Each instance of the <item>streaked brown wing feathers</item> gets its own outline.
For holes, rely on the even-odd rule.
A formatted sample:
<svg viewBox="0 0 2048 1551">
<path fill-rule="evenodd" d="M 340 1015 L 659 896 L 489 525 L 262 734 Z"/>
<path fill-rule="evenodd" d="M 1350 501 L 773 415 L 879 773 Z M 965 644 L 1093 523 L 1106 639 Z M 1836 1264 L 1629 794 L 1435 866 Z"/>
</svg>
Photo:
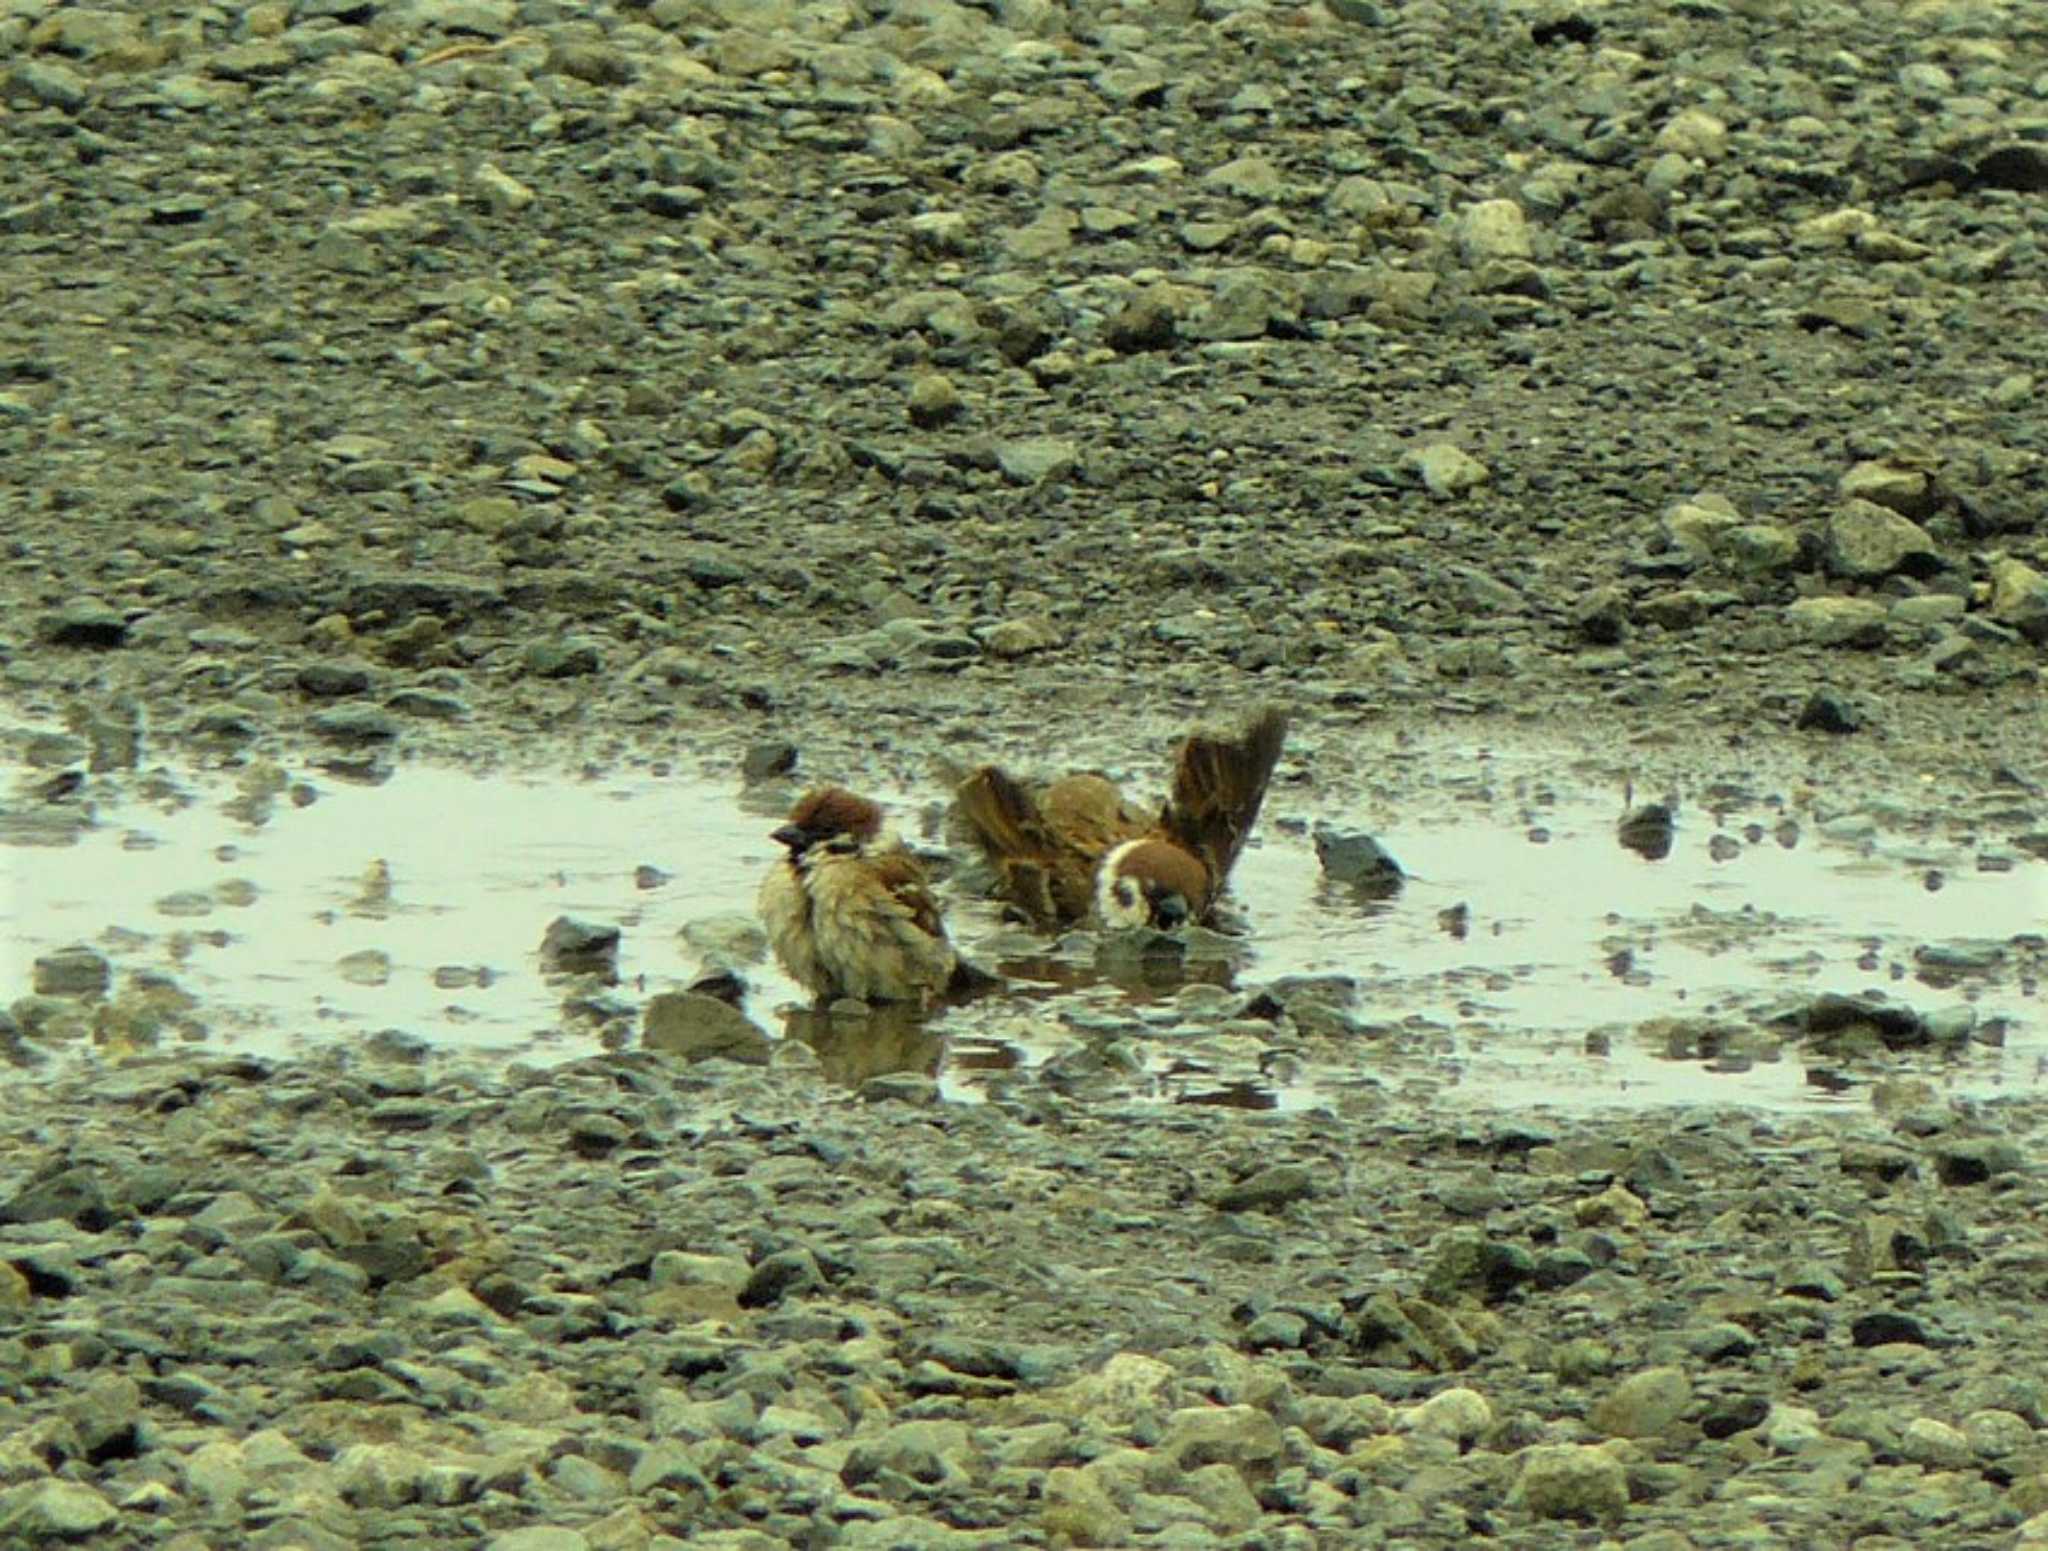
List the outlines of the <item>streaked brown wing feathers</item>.
<svg viewBox="0 0 2048 1551">
<path fill-rule="evenodd" d="M 1042 928 L 1055 928 L 1081 919 L 1090 908 L 1094 863 L 1111 846 L 1143 829 L 1137 818 L 1125 814 L 1115 785 L 1095 775 L 1066 777 L 1047 788 L 1043 802 L 1001 768 L 985 765 L 963 778 L 956 788 L 956 812 L 996 873 L 1001 893 Z"/>
<path fill-rule="evenodd" d="M 912 925 L 929 937 L 942 940 L 946 935 L 939 903 L 931 890 L 923 868 L 909 851 L 890 851 L 870 858 L 873 875 L 906 914 Z"/>
</svg>

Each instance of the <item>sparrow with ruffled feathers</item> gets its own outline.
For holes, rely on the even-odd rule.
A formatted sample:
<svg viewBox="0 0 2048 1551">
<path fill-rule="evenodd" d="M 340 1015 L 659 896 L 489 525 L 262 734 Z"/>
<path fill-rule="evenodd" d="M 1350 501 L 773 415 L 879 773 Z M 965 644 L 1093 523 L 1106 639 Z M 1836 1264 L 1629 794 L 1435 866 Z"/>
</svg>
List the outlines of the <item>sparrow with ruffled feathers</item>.
<svg viewBox="0 0 2048 1551">
<path fill-rule="evenodd" d="M 1035 791 L 992 764 L 975 769 L 956 783 L 954 813 L 995 872 L 999 893 L 1042 929 L 1054 930 L 1092 919 L 1112 928 L 1147 926 L 1169 930 L 1191 921 L 1211 926 L 1229 874 L 1257 818 L 1285 740 L 1287 717 L 1268 707 L 1234 736 L 1197 732 L 1181 743 L 1170 795 L 1161 809 L 1151 814 L 1129 802 L 1110 779 L 1094 771 L 1069 775 Z"/>
<path fill-rule="evenodd" d="M 919 861 L 900 841 L 886 834 L 880 805 L 841 787 L 827 786 L 806 793 L 771 837 L 788 852 L 771 867 L 760 888 L 757 904 L 778 962 L 815 998 L 926 1004 L 987 983 L 989 978 L 960 957 L 946 934 L 940 907 Z"/>
</svg>

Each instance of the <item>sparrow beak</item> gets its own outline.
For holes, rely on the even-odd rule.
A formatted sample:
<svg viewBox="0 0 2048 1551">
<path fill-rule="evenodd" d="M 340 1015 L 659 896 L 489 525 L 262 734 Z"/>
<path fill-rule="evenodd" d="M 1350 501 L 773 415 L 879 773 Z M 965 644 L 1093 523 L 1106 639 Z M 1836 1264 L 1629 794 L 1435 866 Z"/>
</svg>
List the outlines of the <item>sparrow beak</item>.
<svg viewBox="0 0 2048 1551">
<path fill-rule="evenodd" d="M 793 856 L 801 854 L 811 842 L 812 837 L 803 827 L 793 824 L 786 824 L 773 831 L 770 838 L 790 851 Z"/>
<path fill-rule="evenodd" d="M 1190 913 L 1186 899 L 1180 893 L 1172 892 L 1162 896 L 1153 903 L 1152 912 L 1154 923 L 1161 930 L 1174 930 L 1186 924 Z"/>
</svg>

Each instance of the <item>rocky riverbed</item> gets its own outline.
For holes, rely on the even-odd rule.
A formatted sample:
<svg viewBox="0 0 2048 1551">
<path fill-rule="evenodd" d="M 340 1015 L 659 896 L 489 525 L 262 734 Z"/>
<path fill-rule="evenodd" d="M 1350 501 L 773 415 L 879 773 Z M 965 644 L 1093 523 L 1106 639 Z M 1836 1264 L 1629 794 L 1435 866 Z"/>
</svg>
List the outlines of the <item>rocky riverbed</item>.
<svg viewBox="0 0 2048 1551">
<path fill-rule="evenodd" d="M 2048 454 L 2048 38 L 2023 0 L 1543 4 L 344 0 L 94 7 L 0 0 L 0 679 L 10 764 L 0 856 L 87 857 L 118 825 L 139 870 L 10 903 L 9 1121 L 0 1150 L 0 1541 L 121 1547 L 946 1548 L 957 1546 L 1903 1548 L 2048 1546 L 2039 1037 L 2044 888 Z M 885 789 L 933 846 L 937 756 L 1105 766 L 1152 783 L 1187 721 L 1272 700 L 1297 720 L 1244 896 L 1249 962 L 1060 966 L 1048 999 L 999 1002 L 937 1032 L 822 1022 L 651 1000 L 745 954 L 722 882 L 789 781 L 827 775 Z M 563 1001 L 545 1039 L 480 1048 L 455 1018 L 275 1019 L 249 1038 L 203 965 L 267 899 L 235 870 L 167 894 L 138 880 L 167 814 L 216 803 L 245 827 L 221 845 L 310 846 L 323 793 L 396 794 L 425 766 L 676 782 L 679 837 L 616 857 L 659 872 L 695 936 L 627 929 L 634 977 Z M 1515 928 L 1559 817 L 1671 798 L 1682 848 L 1860 847 L 1931 901 L 1839 956 L 1874 896 L 1645 916 L 1619 884 L 1602 985 L 1636 986 L 1673 942 L 1745 967 L 1709 1010 L 1564 1020 L 1558 1103 L 1488 1077 L 1487 1052 L 1532 1049 Z M 1433 980 L 1395 921 L 1285 964 L 1333 904 L 1273 905 L 1318 824 L 1383 833 L 1458 820 L 1517 841 L 1408 902 L 1469 949 Z M 1570 1096 L 1622 1046 L 1659 1051 L 1677 1090 Z M 1722 1081 L 1741 1062 L 1802 1072 L 1817 1101 L 1763 1106 Z M 517 895 L 489 958 L 527 963 L 554 909 Z M 105 904 L 72 954 L 29 916 Z M 951 881 L 960 920 L 1008 961 L 1026 954 Z M 403 860 L 333 905 L 407 899 Z"/>
</svg>

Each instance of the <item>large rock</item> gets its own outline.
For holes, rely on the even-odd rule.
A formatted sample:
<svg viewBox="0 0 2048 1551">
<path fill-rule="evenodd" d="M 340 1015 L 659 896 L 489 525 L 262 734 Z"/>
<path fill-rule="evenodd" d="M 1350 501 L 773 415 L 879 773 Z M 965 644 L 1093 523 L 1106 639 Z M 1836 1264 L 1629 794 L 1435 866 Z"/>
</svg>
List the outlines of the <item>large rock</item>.
<svg viewBox="0 0 2048 1551">
<path fill-rule="evenodd" d="M 1283 1442 L 1279 1426 L 1270 1414 L 1251 1405 L 1189 1407 L 1177 1410 L 1168 1417 L 1162 1447 L 1182 1471 L 1213 1463 L 1231 1464 L 1241 1469 L 1269 1465 L 1283 1454 Z"/>
<path fill-rule="evenodd" d="M 1486 465 L 1454 445 L 1447 443 L 1434 443 L 1409 453 L 1402 462 L 1437 499 L 1452 499 L 1487 481 L 1492 476 Z"/>
<path fill-rule="evenodd" d="M 1916 523 L 1885 506 L 1867 500 L 1854 498 L 1844 501 L 1828 520 L 1826 535 L 1827 568 L 1833 575 L 1860 580 L 1877 580 L 1901 571 L 1924 575 L 1941 567 L 1943 560 L 1931 537 Z"/>
<path fill-rule="evenodd" d="M 1069 1467 L 1055 1467 L 1047 1473 L 1042 1488 L 1042 1524 L 1046 1531 L 1077 1547 L 1100 1547 L 1122 1545 L 1130 1536 L 1131 1524 L 1096 1471 Z"/>
<path fill-rule="evenodd" d="M 2022 561 L 2009 557 L 2001 557 L 1990 564 L 1989 571 L 1991 590 L 1989 610 L 1992 619 L 2013 629 L 2038 644 L 2048 645 L 2048 577 Z"/>
<path fill-rule="evenodd" d="M 1462 257 L 1471 265 L 1502 259 L 1530 259 L 1533 255 L 1533 242 L 1524 212 L 1516 202 L 1504 198 L 1477 202 L 1465 208 L 1457 218 L 1456 237 Z"/>
<path fill-rule="evenodd" d="M 1939 491 L 1926 471 L 1880 460 L 1860 462 L 1842 474 L 1838 491 L 1846 501 L 1858 500 L 1877 504 L 1909 518 L 1925 518 L 1939 509 L 1941 502 Z"/>
<path fill-rule="evenodd" d="M 1684 1412 L 1692 1397 L 1691 1385 L 1684 1372 L 1676 1367 L 1657 1367 L 1632 1375 L 1595 1403 L 1588 1417 L 1594 1426 L 1611 1437 L 1646 1439 L 1664 1433 Z"/>
<path fill-rule="evenodd" d="M 95 1540 L 116 1521 L 120 1514 L 95 1488 L 81 1483 L 50 1479 L 13 1489 L 0 1502 L 0 1541 L 12 1547 Z"/>
<path fill-rule="evenodd" d="M 1807 640 L 1822 646 L 1866 648 L 1880 646 L 1884 642 L 1887 611 L 1882 605 L 1862 599 L 1826 596 L 1800 599 L 1786 610 L 1787 621 Z"/>
<path fill-rule="evenodd" d="M 1629 1502 L 1627 1472 L 1621 1460 L 1599 1448 L 1576 1445 L 1546 1445 L 1529 1448 L 1522 1457 L 1522 1471 L 1510 1495 L 1509 1503 L 1545 1519 L 1609 1520 L 1621 1517 Z"/>
</svg>

